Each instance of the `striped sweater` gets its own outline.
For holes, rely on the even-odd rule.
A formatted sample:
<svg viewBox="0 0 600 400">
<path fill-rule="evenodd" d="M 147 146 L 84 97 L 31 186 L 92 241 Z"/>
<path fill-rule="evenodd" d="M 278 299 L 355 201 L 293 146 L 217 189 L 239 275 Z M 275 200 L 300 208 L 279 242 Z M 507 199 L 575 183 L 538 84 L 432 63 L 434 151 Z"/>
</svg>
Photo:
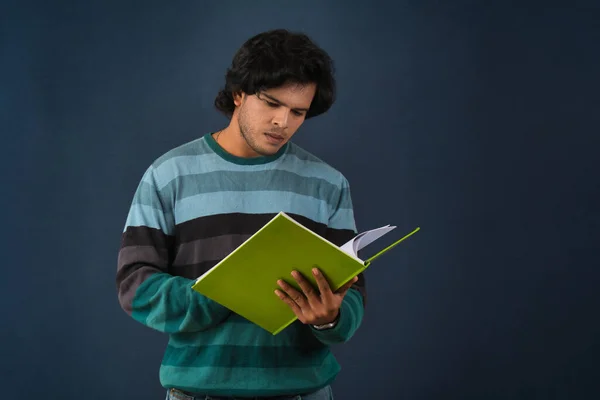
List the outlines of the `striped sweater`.
<svg viewBox="0 0 600 400">
<path fill-rule="evenodd" d="M 209 133 L 202 137 L 171 150 L 154 161 L 145 172 L 135 193 L 123 232 L 116 278 L 119 300 L 122 307 L 135 321 L 167 334 L 169 339 L 160 368 L 160 382 L 166 388 L 177 388 L 190 392 L 213 395 L 259 396 L 310 392 L 331 383 L 341 368 L 330 350 L 331 345 L 345 342 L 351 338 L 362 321 L 366 293 L 363 275 L 348 292 L 342 304 L 338 325 L 332 329 L 319 331 L 297 321 L 275 336 L 191 289 L 194 280 L 212 267 L 242 243 L 279 212 L 283 211 L 314 232 L 339 245 L 352 238 L 356 231 L 348 182 L 343 175 L 290 141 L 275 155 L 249 159 L 235 157 L 222 149 Z"/>
</svg>

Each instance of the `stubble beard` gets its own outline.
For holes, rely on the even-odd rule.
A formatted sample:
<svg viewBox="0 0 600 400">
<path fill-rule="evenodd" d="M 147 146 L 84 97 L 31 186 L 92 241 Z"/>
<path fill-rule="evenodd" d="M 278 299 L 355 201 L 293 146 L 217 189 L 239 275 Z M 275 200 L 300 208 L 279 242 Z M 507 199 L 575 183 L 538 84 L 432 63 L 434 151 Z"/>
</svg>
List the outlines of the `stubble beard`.
<svg viewBox="0 0 600 400">
<path fill-rule="evenodd" d="M 273 152 L 269 152 L 259 146 L 256 139 L 257 139 L 256 135 L 247 124 L 245 110 L 243 106 L 238 116 L 238 123 L 240 134 L 248 146 L 256 153 L 262 156 L 269 156 L 275 153 Z"/>
</svg>

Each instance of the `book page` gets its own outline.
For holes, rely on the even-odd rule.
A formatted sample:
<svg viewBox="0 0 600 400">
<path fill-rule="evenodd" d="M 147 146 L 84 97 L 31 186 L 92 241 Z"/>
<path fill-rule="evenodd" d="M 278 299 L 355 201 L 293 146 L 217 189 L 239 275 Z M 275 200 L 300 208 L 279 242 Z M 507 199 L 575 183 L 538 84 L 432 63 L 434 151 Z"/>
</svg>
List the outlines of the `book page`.
<svg viewBox="0 0 600 400">
<path fill-rule="evenodd" d="M 382 227 L 367 231 L 361 233 L 340 247 L 341 250 L 347 253 L 356 257 L 359 251 L 394 229 L 397 227 L 395 226 L 386 225 Z"/>
</svg>

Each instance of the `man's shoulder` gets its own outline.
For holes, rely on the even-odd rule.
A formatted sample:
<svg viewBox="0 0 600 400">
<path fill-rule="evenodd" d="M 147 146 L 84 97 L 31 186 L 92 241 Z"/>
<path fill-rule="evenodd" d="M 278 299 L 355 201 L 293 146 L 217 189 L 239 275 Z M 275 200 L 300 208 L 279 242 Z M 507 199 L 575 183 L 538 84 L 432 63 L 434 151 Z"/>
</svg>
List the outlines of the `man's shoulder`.
<svg viewBox="0 0 600 400">
<path fill-rule="evenodd" d="M 347 186 L 348 182 L 344 174 L 339 170 L 313 153 L 295 143 L 291 142 L 288 144 L 290 145 L 288 154 L 292 156 L 293 162 L 306 171 L 310 171 L 310 174 L 316 178 L 324 179 L 339 186 Z"/>
<path fill-rule="evenodd" d="M 161 189 L 174 179 L 183 174 L 192 173 L 197 169 L 200 164 L 197 157 L 209 154 L 210 150 L 206 143 L 204 135 L 200 137 L 181 144 L 162 153 L 151 161 L 144 174 L 143 181 L 151 182 L 160 189 Z"/>
<path fill-rule="evenodd" d="M 166 163 L 185 163 L 190 161 L 192 157 L 200 156 L 209 153 L 210 149 L 206 144 L 204 135 L 170 149 L 155 158 L 151 165 L 155 169 Z"/>
</svg>

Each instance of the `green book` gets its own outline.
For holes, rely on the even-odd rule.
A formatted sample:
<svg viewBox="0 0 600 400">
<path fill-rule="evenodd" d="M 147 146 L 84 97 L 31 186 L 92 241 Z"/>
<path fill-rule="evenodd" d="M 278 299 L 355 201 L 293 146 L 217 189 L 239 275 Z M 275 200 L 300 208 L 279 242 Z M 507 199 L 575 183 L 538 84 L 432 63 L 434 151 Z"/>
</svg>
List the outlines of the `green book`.
<svg viewBox="0 0 600 400">
<path fill-rule="evenodd" d="M 367 268 L 374 260 L 420 229 L 420 227 L 363 262 L 357 255 L 360 250 L 397 227 L 389 225 L 361 233 L 345 244 L 339 247 L 308 229 L 281 211 L 258 231 L 212 268 L 196 280 L 191 288 L 224 306 L 275 335 L 294 322 L 297 318 L 288 305 L 273 292 L 278 289 L 277 280 L 282 279 L 297 289 L 302 291 L 291 274 L 292 270 L 297 270 L 317 288 L 316 281 L 311 271 L 314 266 L 318 267 L 327 279 L 334 292 Z"/>
</svg>

